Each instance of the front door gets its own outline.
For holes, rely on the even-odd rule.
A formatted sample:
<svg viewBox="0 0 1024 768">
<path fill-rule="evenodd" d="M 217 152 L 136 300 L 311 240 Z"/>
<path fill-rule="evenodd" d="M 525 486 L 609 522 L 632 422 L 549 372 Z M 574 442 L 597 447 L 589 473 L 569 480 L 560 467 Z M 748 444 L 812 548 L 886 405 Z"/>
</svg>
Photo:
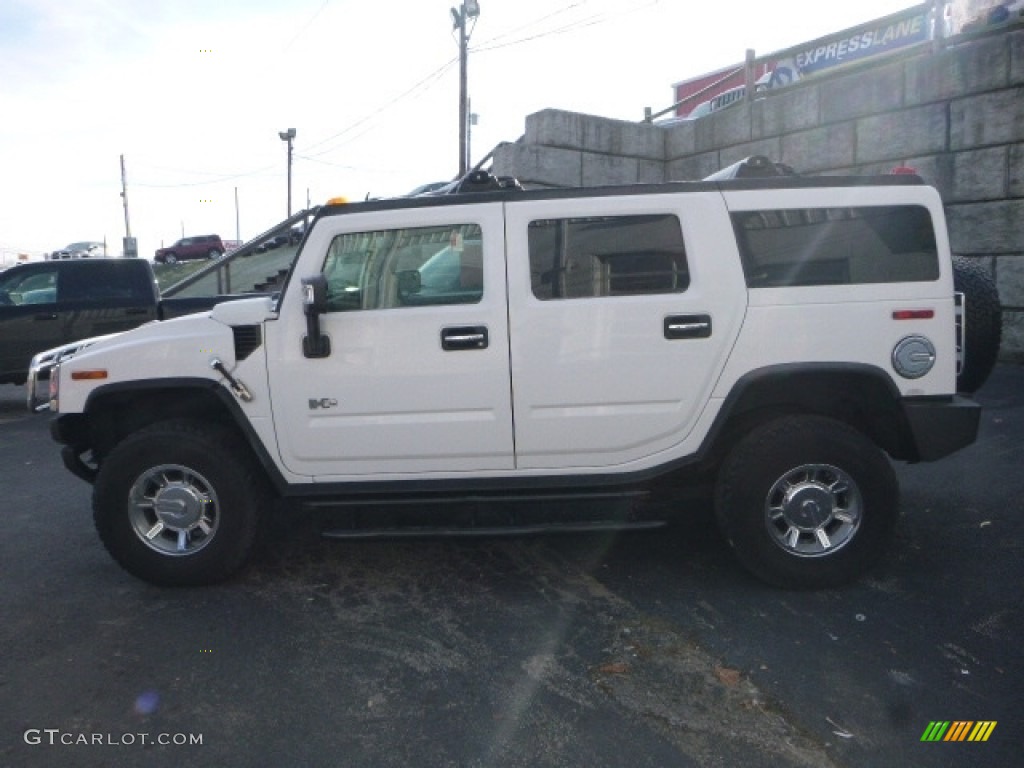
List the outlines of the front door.
<svg viewBox="0 0 1024 768">
<path fill-rule="evenodd" d="M 57 298 L 58 264 L 48 263 L 15 268 L 5 274 L 0 274 L 0 381 L 24 381 L 32 355 L 57 346 L 65 342 Z"/>
<path fill-rule="evenodd" d="M 447 476 L 513 468 L 513 448 L 502 204 L 497 203 L 341 214 L 322 219 L 309 235 L 284 298 L 280 319 L 266 325 L 274 420 L 283 464 L 292 472 L 326 482 L 359 479 L 371 480 Z M 330 353 L 321 359 L 304 357 L 302 340 L 307 326 L 301 307 L 301 279 L 321 272 L 327 277 L 329 311 L 320 317 L 321 330 L 330 338 Z"/>
</svg>

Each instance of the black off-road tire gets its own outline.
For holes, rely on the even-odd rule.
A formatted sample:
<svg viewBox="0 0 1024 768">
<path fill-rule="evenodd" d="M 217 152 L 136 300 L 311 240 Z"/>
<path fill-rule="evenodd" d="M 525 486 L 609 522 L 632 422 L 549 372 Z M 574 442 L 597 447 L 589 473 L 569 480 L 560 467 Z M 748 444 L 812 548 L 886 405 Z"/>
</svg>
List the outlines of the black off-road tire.
<svg viewBox="0 0 1024 768">
<path fill-rule="evenodd" d="M 974 259 L 954 255 L 953 262 L 955 290 L 964 294 L 966 306 L 965 320 L 964 357 L 962 366 L 957 378 L 957 391 L 965 393 L 975 392 L 985 383 L 997 361 L 1002 333 L 1001 305 L 996 284 L 987 269 Z"/>
<path fill-rule="evenodd" d="M 761 580 L 773 585 L 794 590 L 843 586 L 864 574 L 883 555 L 899 516 L 897 479 L 887 456 L 864 435 L 844 423 L 824 417 L 799 415 L 780 418 L 755 428 L 733 448 L 721 466 L 716 486 L 715 509 L 720 527 L 742 565 Z M 814 531 L 816 527 L 832 547 L 826 547 Z M 842 520 L 855 518 L 855 526 Z"/>
<path fill-rule="evenodd" d="M 226 427 L 182 419 L 155 423 L 125 438 L 104 458 L 93 489 L 94 524 L 106 549 L 124 569 L 143 580 L 162 586 L 197 586 L 213 584 L 231 577 L 247 563 L 254 551 L 273 496 L 261 471 L 238 436 Z"/>
</svg>

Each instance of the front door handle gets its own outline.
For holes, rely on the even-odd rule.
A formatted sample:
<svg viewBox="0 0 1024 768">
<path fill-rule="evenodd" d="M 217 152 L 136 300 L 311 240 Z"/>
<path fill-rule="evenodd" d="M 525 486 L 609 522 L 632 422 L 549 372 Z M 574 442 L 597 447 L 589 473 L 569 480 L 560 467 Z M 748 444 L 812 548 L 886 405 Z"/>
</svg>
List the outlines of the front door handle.
<svg viewBox="0 0 1024 768">
<path fill-rule="evenodd" d="M 34 316 L 34 321 L 47 321 L 56 320 L 59 316 L 55 313 L 39 313 Z"/>
<path fill-rule="evenodd" d="M 710 315 L 703 314 L 695 315 L 678 315 L 666 317 L 664 321 L 664 335 L 667 340 L 710 338 L 712 334 L 712 320 Z"/>
<path fill-rule="evenodd" d="M 488 330 L 486 326 L 464 326 L 445 328 L 441 330 L 441 341 L 442 349 L 446 351 L 473 350 L 487 348 L 489 343 Z"/>
</svg>

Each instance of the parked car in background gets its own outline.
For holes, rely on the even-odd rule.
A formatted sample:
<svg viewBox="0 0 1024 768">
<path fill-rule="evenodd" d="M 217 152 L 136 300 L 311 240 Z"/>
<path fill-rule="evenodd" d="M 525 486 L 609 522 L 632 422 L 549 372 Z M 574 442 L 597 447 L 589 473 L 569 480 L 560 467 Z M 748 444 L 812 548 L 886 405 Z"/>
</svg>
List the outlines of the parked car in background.
<svg viewBox="0 0 1024 768">
<path fill-rule="evenodd" d="M 12 267 L 0 276 L 0 383 L 20 383 L 25 381 L 31 358 L 40 351 L 76 340 L 130 329 L 156 318 L 159 295 L 150 263 L 139 259 L 98 259 L 85 261 L 40 262 Z"/>
<path fill-rule="evenodd" d="M 79 258 L 101 258 L 106 256 L 106 247 L 103 242 L 93 241 L 72 242 L 63 248 L 52 252 L 44 257 L 48 260 L 55 260 Z"/>
<path fill-rule="evenodd" d="M 194 295 L 161 295 L 152 266 L 146 259 L 117 258 L 39 262 L 14 266 L 0 274 L 0 384 L 28 382 L 27 401 L 30 411 L 47 402 L 50 371 L 61 355 L 79 351 L 95 341 L 156 320 L 166 320 L 211 309 L 217 303 L 252 297 L 253 293 Z"/>
<path fill-rule="evenodd" d="M 182 238 L 169 247 L 157 249 L 154 260 L 159 263 L 175 264 L 179 261 L 201 259 L 215 259 L 221 257 L 226 249 L 224 244 L 219 235 L 201 235 Z"/>
<path fill-rule="evenodd" d="M 257 253 L 262 253 L 289 245 L 295 245 L 301 242 L 305 232 L 304 228 L 300 226 L 292 228 L 274 236 L 268 238 L 259 244 L 254 250 Z"/>
</svg>

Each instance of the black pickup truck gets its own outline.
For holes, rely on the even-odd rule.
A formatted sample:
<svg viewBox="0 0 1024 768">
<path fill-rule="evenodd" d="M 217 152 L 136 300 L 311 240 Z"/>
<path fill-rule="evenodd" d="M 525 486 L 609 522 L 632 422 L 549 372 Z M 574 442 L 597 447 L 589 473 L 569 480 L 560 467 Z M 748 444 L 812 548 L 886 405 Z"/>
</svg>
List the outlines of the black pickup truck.
<svg viewBox="0 0 1024 768">
<path fill-rule="evenodd" d="M 156 319 L 164 319 L 207 309 L 228 297 L 221 296 L 181 299 L 162 299 L 150 262 L 140 259 L 83 259 L 39 262 L 14 266 L 0 273 L 0 383 L 25 383 L 30 360 L 38 352 L 83 339 L 124 331 Z"/>
</svg>

